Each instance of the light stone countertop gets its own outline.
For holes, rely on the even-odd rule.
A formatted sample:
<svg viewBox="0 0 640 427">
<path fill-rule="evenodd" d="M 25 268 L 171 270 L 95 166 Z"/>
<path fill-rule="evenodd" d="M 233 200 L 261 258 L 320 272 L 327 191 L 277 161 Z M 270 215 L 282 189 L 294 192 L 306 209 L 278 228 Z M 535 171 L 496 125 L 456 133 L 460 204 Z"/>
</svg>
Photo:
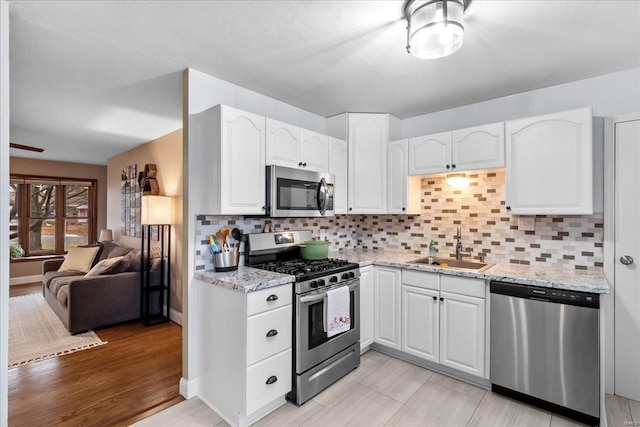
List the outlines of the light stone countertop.
<svg viewBox="0 0 640 427">
<path fill-rule="evenodd" d="M 240 266 L 236 271 L 224 272 L 205 271 L 196 273 L 194 277 L 198 280 L 229 289 L 245 293 L 252 292 L 264 289 L 291 283 L 295 282 L 295 276 L 247 267 Z"/>
<path fill-rule="evenodd" d="M 573 270 L 554 267 L 531 266 L 503 263 L 498 263 L 486 270 L 481 272 L 468 270 L 460 270 L 420 264 L 413 264 L 409 263 L 426 256 L 421 255 L 372 250 L 366 250 L 356 249 L 330 253 L 328 256 L 347 260 L 358 264 L 362 267 L 369 265 L 377 265 L 432 272 L 464 277 L 479 278 L 486 280 L 497 280 L 520 284 L 602 294 L 609 294 L 609 289 L 602 271 L 593 271 Z"/>
<path fill-rule="evenodd" d="M 420 264 L 413 264 L 409 262 L 425 257 L 421 255 L 385 251 L 356 249 L 329 253 L 329 257 L 343 259 L 358 264 L 362 267 L 370 265 L 378 265 L 458 276 L 503 281 L 520 284 L 602 294 L 609 294 L 609 288 L 604 278 L 602 271 L 591 271 L 573 270 L 551 267 L 530 266 L 504 263 L 498 263 L 483 272 L 445 268 Z M 295 276 L 288 275 L 247 267 L 239 267 L 237 271 L 221 273 L 210 271 L 199 272 L 194 275 L 196 279 L 229 289 L 246 293 L 295 282 Z"/>
</svg>

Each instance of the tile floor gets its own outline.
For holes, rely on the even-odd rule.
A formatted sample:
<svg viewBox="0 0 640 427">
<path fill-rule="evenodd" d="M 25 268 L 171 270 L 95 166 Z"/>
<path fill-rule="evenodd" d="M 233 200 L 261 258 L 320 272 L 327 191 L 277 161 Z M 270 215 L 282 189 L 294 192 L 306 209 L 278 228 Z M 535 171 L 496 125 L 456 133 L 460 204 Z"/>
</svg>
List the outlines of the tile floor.
<svg viewBox="0 0 640 427">
<path fill-rule="evenodd" d="M 376 351 L 370 350 L 362 355 L 360 367 L 300 407 L 288 403 L 259 421 L 253 426 L 272 427 L 297 426 L 440 426 L 530 426 L 534 427 L 543 426 L 555 427 L 581 425 L 573 421 L 493 393 L 489 391 L 391 357 Z M 223 420 L 200 401 L 195 398 L 182 402 L 134 425 L 138 427 L 153 426 L 227 426 Z M 615 396 L 607 396 L 607 421 L 610 427 L 640 425 L 640 403 Z"/>
</svg>

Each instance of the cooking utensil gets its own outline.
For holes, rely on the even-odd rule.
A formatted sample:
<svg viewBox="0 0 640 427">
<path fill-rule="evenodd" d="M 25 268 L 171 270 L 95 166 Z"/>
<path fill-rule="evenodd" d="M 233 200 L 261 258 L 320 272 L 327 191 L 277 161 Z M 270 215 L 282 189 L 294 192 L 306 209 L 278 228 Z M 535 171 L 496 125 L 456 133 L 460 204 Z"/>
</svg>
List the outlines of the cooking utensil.
<svg viewBox="0 0 640 427">
<path fill-rule="evenodd" d="M 328 249 L 331 243 L 327 241 L 315 240 L 311 240 L 298 245 L 301 249 L 301 257 L 304 259 L 314 260 L 321 259 L 326 259 L 328 256 Z"/>
<path fill-rule="evenodd" d="M 223 231 L 218 231 L 215 236 L 218 242 L 221 249 L 222 250 L 224 251 L 225 248 L 224 247 L 226 238 L 222 232 Z"/>
<path fill-rule="evenodd" d="M 231 234 L 234 240 L 235 240 L 239 243 L 242 239 L 243 233 L 237 228 L 233 228 L 233 231 L 232 229 Z"/>
</svg>

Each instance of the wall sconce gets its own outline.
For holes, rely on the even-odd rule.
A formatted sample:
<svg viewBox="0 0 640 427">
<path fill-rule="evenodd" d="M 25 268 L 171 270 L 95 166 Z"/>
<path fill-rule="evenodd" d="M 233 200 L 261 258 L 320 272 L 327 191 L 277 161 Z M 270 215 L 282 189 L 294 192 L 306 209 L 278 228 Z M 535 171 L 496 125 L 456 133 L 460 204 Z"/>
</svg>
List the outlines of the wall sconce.
<svg viewBox="0 0 640 427">
<path fill-rule="evenodd" d="M 451 186 L 458 188 L 463 188 L 469 186 L 469 180 L 464 173 L 451 173 L 453 174 L 448 174 L 446 177 L 446 182 Z"/>
<path fill-rule="evenodd" d="M 101 242 L 112 242 L 113 240 L 113 231 L 110 229 L 102 229 L 100 232 L 98 241 Z"/>
<path fill-rule="evenodd" d="M 463 0 L 409 0 L 405 6 L 404 13 L 407 20 L 407 52 L 420 59 L 436 59 L 452 54 L 462 46 L 464 34 L 464 28 L 461 24 L 465 7 Z"/>
</svg>

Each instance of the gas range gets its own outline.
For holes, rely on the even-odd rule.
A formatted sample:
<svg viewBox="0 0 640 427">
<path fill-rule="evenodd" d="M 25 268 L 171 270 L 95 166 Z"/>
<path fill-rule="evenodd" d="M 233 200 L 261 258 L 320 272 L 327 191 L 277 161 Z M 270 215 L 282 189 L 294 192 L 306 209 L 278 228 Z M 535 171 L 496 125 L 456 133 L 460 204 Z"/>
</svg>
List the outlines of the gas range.
<svg viewBox="0 0 640 427">
<path fill-rule="evenodd" d="M 283 231 L 271 233 L 257 233 L 248 235 L 248 258 L 250 267 L 296 276 L 295 293 L 300 294 L 312 291 L 336 286 L 359 277 L 359 265 L 343 260 L 330 258 L 318 260 L 307 260 L 300 258 L 299 244 L 311 240 L 311 231 Z"/>
<path fill-rule="evenodd" d="M 256 265 L 252 265 L 252 267 L 296 276 L 295 293 L 300 294 L 314 290 L 341 284 L 343 282 L 359 277 L 359 265 L 343 260 L 329 258 L 331 259 L 315 260 L 294 259 L 281 261 L 271 261 Z"/>
</svg>

